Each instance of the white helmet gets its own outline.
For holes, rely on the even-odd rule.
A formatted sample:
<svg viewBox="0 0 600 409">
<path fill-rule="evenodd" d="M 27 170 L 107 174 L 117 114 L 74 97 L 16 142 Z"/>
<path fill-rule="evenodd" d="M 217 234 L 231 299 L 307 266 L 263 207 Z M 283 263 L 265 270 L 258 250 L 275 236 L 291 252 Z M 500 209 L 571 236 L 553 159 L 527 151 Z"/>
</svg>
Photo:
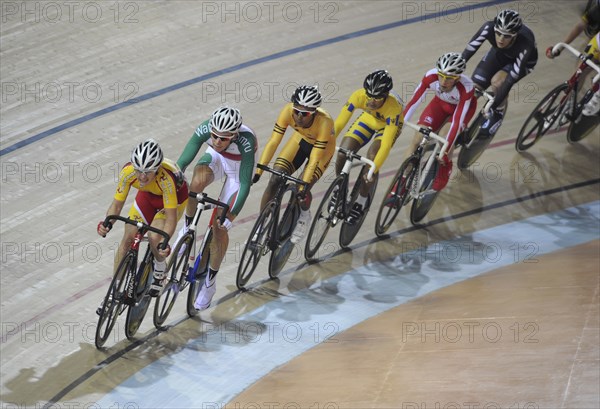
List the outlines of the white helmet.
<svg viewBox="0 0 600 409">
<path fill-rule="evenodd" d="M 139 144 L 132 152 L 131 157 L 131 162 L 135 170 L 143 172 L 157 171 L 163 160 L 163 153 L 160 147 L 156 141 L 152 139 L 149 139 Z"/>
<path fill-rule="evenodd" d="M 295 104 L 303 106 L 308 108 L 315 109 L 321 105 L 322 101 L 322 97 L 316 86 L 308 86 L 304 85 L 297 88 L 292 96 L 291 101 Z"/>
<path fill-rule="evenodd" d="M 209 123 L 211 130 L 213 130 L 220 133 L 224 132 L 233 133 L 238 133 L 240 127 L 242 123 L 242 117 L 240 111 L 237 109 L 226 106 L 222 106 L 213 112 Z"/>
<path fill-rule="evenodd" d="M 457 75 L 461 74 L 465 71 L 466 67 L 466 61 L 460 53 L 451 52 L 442 55 L 437 61 L 436 65 L 438 72 L 448 75 Z"/>
</svg>

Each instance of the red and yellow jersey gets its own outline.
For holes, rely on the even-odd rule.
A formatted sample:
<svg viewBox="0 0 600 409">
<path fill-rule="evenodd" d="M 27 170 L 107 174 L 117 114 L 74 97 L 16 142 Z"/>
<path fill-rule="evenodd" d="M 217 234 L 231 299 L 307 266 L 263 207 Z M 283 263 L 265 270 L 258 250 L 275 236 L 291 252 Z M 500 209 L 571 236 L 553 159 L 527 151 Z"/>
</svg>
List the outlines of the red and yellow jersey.
<svg viewBox="0 0 600 409">
<path fill-rule="evenodd" d="M 183 176 L 178 166 L 172 161 L 165 158 L 159 168 L 153 181 L 141 187 L 132 164 L 128 163 L 123 167 L 119 175 L 119 180 L 114 199 L 120 201 L 125 201 L 128 195 L 130 188 L 133 187 L 141 191 L 150 193 L 162 197 L 163 199 L 164 208 L 178 208 L 177 191 L 183 182 Z"/>
</svg>

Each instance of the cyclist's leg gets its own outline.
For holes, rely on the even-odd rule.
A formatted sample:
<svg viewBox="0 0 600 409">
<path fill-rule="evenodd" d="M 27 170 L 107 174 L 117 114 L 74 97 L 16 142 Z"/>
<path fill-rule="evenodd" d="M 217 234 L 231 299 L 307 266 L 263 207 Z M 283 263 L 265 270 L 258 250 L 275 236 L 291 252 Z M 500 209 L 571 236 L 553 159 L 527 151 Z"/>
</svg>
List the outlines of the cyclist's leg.
<svg viewBox="0 0 600 409">
<path fill-rule="evenodd" d="M 377 127 L 376 123 L 374 123 L 374 119 L 370 114 L 362 113 L 354 122 L 348 130 L 342 139 L 340 146 L 346 149 L 348 149 L 355 153 L 357 152 L 370 141 Z M 336 175 L 340 174 L 345 163 L 345 156 L 343 153 L 339 153 L 336 160 Z"/>
<path fill-rule="evenodd" d="M 221 176 L 222 171 L 217 162 L 212 157 L 217 157 L 217 153 L 213 149 L 209 147 L 197 163 L 194 169 L 192 180 L 189 185 L 189 191 L 198 193 L 202 193 L 206 187 Z M 185 213 L 186 225 L 188 225 L 195 214 L 198 202 L 195 200 L 189 200 L 187 203 Z"/>
<path fill-rule="evenodd" d="M 436 96 L 432 100 L 424 109 L 417 123 L 418 125 L 432 129 L 436 134 L 440 130 L 447 121 L 453 111 L 448 113 L 448 105 L 452 105 L 443 101 Z M 410 157 L 415 151 L 422 140 L 423 136 L 420 132 L 415 131 L 413 138 L 406 149 L 404 159 Z"/>
</svg>

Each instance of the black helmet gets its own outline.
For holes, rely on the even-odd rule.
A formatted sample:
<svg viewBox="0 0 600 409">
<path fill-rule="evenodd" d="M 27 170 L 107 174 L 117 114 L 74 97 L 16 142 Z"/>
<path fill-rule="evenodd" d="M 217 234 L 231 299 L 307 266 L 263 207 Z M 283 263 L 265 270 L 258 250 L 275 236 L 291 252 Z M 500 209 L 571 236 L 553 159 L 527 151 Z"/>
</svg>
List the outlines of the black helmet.
<svg viewBox="0 0 600 409">
<path fill-rule="evenodd" d="M 376 98 L 386 96 L 390 91 L 393 87 L 393 83 L 392 78 L 386 70 L 377 70 L 369 74 L 368 74 L 364 81 L 363 86 L 366 92 L 367 96 Z"/>
</svg>

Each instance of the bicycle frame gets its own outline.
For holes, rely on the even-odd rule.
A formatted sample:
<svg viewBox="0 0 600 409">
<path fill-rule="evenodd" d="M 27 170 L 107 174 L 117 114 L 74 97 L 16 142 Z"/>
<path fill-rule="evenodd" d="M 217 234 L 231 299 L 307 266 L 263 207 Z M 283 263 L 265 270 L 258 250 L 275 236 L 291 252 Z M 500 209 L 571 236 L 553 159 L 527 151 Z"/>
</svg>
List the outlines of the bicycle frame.
<svg viewBox="0 0 600 409">
<path fill-rule="evenodd" d="M 339 199 L 343 199 L 341 209 L 341 214 L 334 217 L 332 224 L 335 225 L 339 219 L 344 220 L 349 215 L 351 203 L 347 199 L 349 188 L 349 177 L 351 168 L 360 165 L 353 162 L 357 159 L 359 162 L 369 166 L 369 170 L 367 174 L 367 179 L 372 182 L 375 169 L 375 165 L 373 161 L 354 152 L 345 148 L 338 146 L 336 146 L 335 150 L 344 154 L 346 158 L 344 165 L 338 177 L 343 177 L 342 190 L 338 196 Z"/>
<path fill-rule="evenodd" d="M 417 153 L 420 163 L 425 152 L 425 148 L 433 140 L 435 143 L 432 153 L 426 163 L 425 167 L 422 171 L 420 165 L 417 174 L 416 181 L 411 188 L 411 192 L 410 193 L 413 198 L 420 198 L 426 194 L 427 192 L 420 193 L 425 179 L 426 178 L 422 178 L 422 174 L 427 175 L 431 168 L 434 161 L 442 158 L 446 153 L 448 149 L 449 143 L 446 139 L 441 137 L 428 128 L 425 128 L 409 122 L 405 122 L 405 124 L 424 135 L 417 149 Z"/>
<path fill-rule="evenodd" d="M 476 89 L 476 94 L 481 94 L 487 101 L 481 110 L 479 115 L 487 116 L 495 99 L 493 95 L 488 92 L 484 90 L 480 90 Z M 477 135 L 470 138 L 469 142 L 465 146 L 468 150 L 477 139 Z M 470 125 L 464 132 L 466 133 L 470 133 Z M 478 117 L 476 117 L 472 124 L 476 123 Z"/>
</svg>

